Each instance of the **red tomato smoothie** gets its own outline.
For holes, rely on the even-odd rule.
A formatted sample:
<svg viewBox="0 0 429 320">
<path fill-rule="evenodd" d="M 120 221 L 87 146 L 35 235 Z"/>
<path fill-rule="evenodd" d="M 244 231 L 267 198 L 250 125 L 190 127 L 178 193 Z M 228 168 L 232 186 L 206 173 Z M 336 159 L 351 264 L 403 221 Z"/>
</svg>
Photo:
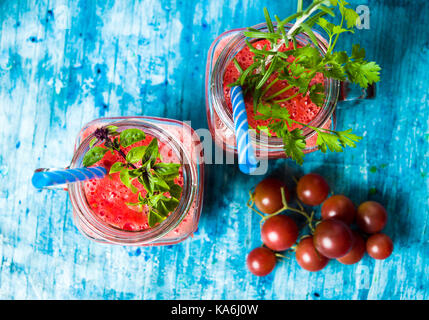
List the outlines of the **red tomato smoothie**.
<svg viewBox="0 0 429 320">
<path fill-rule="evenodd" d="M 304 96 L 299 93 L 297 96 L 287 101 L 279 103 L 280 106 L 287 109 L 292 119 L 306 124 L 312 121 L 317 115 L 321 108 L 312 102 L 308 95 Z M 240 74 L 233 62 L 231 60 L 225 71 L 223 85 L 225 100 L 229 109 L 232 113 L 232 106 L 230 94 L 230 88 L 228 84 L 235 82 L 238 78 Z M 259 131 L 258 126 L 266 127 L 270 120 L 265 120 L 255 119 L 252 93 L 245 96 L 245 102 L 248 118 L 248 122 L 250 127 Z M 243 70 L 246 70 L 249 66 L 253 64 L 253 54 L 246 45 L 235 57 Z M 269 89 L 265 95 L 267 97 L 288 86 L 287 80 L 279 80 Z M 281 100 L 290 97 L 296 93 L 298 89 L 292 88 L 277 96 L 274 100 Z M 260 40 L 252 44 L 257 49 L 262 49 L 266 44 L 268 51 L 271 47 L 271 43 L 267 40 Z M 323 83 L 324 79 L 322 74 L 316 74 L 309 86 L 318 83 Z M 314 146 L 317 138 L 316 135 L 307 140 L 307 146 Z M 291 42 L 287 48 L 284 44 L 279 50 L 285 52 L 294 48 Z M 290 130 L 302 127 L 297 124 L 292 124 Z M 276 76 L 275 74 L 270 77 L 266 84 L 267 86 Z M 330 120 L 324 127 L 329 128 L 331 124 Z M 289 59 L 294 59 L 291 55 Z M 275 136 L 274 132 L 270 133 Z"/>
<path fill-rule="evenodd" d="M 86 196 L 88 202 L 95 215 L 105 222 L 113 226 L 123 230 L 134 231 L 139 231 L 149 229 L 147 218 L 147 209 L 145 205 L 143 208 L 126 204 L 138 202 L 138 194 L 140 192 L 144 198 L 147 193 L 143 186 L 135 179 L 132 183 L 138 189 L 137 193 L 134 193 L 122 183 L 119 177 L 119 173 L 113 173 L 104 177 L 103 179 L 86 181 L 84 184 L 84 189 Z M 161 156 L 164 163 L 181 163 L 169 145 L 158 140 L 158 145 Z M 102 159 L 94 166 L 104 166 L 108 173 L 112 165 L 116 162 L 126 162 L 117 152 L 113 155 L 108 151 Z M 152 141 L 153 137 L 146 135 L 146 139 L 134 144 L 127 148 L 122 148 L 125 154 L 133 147 L 147 145 Z M 179 177 L 174 180 L 176 184 L 183 186 L 183 177 L 182 168 L 180 168 Z M 142 163 L 136 163 L 137 168 Z"/>
</svg>

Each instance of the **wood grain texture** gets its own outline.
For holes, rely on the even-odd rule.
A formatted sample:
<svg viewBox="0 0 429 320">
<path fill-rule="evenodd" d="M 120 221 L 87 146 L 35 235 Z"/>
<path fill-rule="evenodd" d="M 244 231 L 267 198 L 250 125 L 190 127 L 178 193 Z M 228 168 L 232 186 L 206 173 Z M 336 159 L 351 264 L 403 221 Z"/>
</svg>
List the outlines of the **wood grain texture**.
<svg viewBox="0 0 429 320">
<path fill-rule="evenodd" d="M 383 68 L 376 99 L 359 103 L 342 103 L 338 110 L 338 128 L 349 127 L 366 137 L 357 147 L 342 154 L 310 154 L 301 169 L 288 160 L 270 161 L 270 172 L 288 177 L 314 171 L 325 175 L 335 192 L 349 195 L 357 203 L 369 199 L 381 201 L 390 213 L 386 233 L 391 234 L 395 245 L 394 254 L 386 261 L 375 261 L 366 257 L 356 266 L 345 266 L 333 261 L 321 272 L 312 274 L 301 270 L 294 259 L 287 259 L 277 266 L 274 273 L 264 278 L 255 278 L 245 269 L 245 257 L 252 248 L 260 245 L 258 218 L 250 213 L 245 205 L 248 192 L 261 178 L 244 176 L 235 165 L 207 165 L 205 201 L 198 232 L 192 238 L 175 246 L 140 248 L 101 245 L 85 239 L 73 224 L 70 202 L 65 192 L 37 191 L 29 184 L 33 170 L 38 167 L 63 167 L 71 161 L 74 140 L 82 125 L 96 118 L 106 116 L 152 115 L 191 121 L 194 128 L 208 128 L 205 116 L 204 79 L 206 56 L 211 42 L 222 32 L 233 28 L 253 25 L 263 21 L 262 7 L 266 5 L 272 13 L 287 17 L 295 8 L 295 1 L 242 0 L 100 1 L 51 0 L 47 1 L 0 1 L 0 299 L 317 299 L 429 299 L 429 238 L 427 228 L 429 216 L 428 144 L 429 140 L 429 31 L 428 27 L 429 3 L 425 1 L 389 0 L 368 0 L 350 1 L 354 7 L 360 4 L 368 5 L 371 13 L 370 29 L 357 32 L 353 38 L 367 49 L 368 57 L 377 61 Z M 346 37 L 340 46 L 350 48 L 352 37 Z"/>
</svg>

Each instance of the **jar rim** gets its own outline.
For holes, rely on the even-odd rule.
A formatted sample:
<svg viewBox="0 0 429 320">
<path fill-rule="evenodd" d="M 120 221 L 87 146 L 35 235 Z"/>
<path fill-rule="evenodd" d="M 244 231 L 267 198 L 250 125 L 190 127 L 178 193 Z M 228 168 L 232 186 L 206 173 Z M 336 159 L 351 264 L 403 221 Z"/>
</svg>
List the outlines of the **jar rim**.
<svg viewBox="0 0 429 320">
<path fill-rule="evenodd" d="M 144 117 L 113 117 L 111 118 L 103 118 L 94 120 L 87 124 L 86 128 L 101 119 L 107 122 L 103 126 L 113 125 L 118 127 L 118 131 L 129 128 L 138 128 L 142 130 L 147 134 L 156 138 L 169 145 L 180 161 L 182 167 L 183 177 L 183 185 L 182 194 L 177 207 L 165 220 L 153 228 L 137 231 L 124 230 L 116 227 L 102 220 L 94 213 L 89 204 L 86 197 L 83 186 L 83 182 L 67 185 L 69 194 L 74 210 L 79 216 L 80 222 L 99 238 L 107 242 L 112 243 L 134 245 L 139 245 L 151 243 L 161 238 L 177 227 L 186 216 L 191 208 L 193 203 L 197 196 L 197 191 L 196 176 L 198 176 L 197 169 L 193 167 L 191 157 L 178 140 L 179 137 L 172 135 L 155 123 L 145 121 Z M 70 168 L 80 167 L 82 162 L 83 156 L 89 149 L 90 142 L 94 137 L 94 131 L 81 141 L 79 137 L 76 142 L 76 147 Z M 145 117 L 147 119 L 156 120 L 156 118 Z M 87 234 L 90 238 L 94 238 Z"/>
<path fill-rule="evenodd" d="M 211 74 L 209 85 L 209 90 L 212 101 L 212 105 L 220 119 L 230 131 L 234 132 L 234 127 L 233 116 L 226 103 L 223 88 L 223 81 L 225 70 L 234 57 L 246 44 L 244 40 L 247 39 L 243 33 L 247 28 L 240 28 L 227 31 L 223 33 L 216 39 L 214 43 L 218 43 L 227 36 L 231 37 L 222 49 L 214 65 L 210 70 Z M 325 78 L 325 100 L 323 105 L 315 118 L 307 124 L 318 127 L 325 125 L 334 114 L 340 91 L 340 81 L 329 78 Z M 272 147 L 283 149 L 284 145 L 282 139 L 277 137 L 268 137 L 263 131 L 257 135 L 255 130 L 249 130 L 250 135 L 253 143 L 256 147 L 257 154 L 260 154 L 262 149 L 269 149 Z M 313 30 L 319 45 L 318 49 L 323 55 L 326 54 L 328 44 L 325 38 L 317 31 Z M 317 132 L 309 127 L 302 128 L 306 140 L 311 137 Z M 299 34 L 299 41 L 303 43 L 310 43 L 310 37 L 304 32 Z M 251 28 L 263 31 L 268 31 L 266 23 L 260 23 Z M 294 26 L 290 23 L 285 26 L 286 30 Z M 216 49 L 214 44 L 212 47 L 212 56 Z M 252 39 L 251 42 L 261 40 L 259 39 Z M 273 22 L 275 28 L 277 23 Z"/>
</svg>

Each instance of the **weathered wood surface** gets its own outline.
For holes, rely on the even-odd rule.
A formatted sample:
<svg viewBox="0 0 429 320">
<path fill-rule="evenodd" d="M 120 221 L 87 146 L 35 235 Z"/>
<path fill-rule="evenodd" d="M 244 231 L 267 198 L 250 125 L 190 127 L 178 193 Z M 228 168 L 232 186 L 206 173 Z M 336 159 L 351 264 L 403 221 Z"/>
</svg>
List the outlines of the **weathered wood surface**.
<svg viewBox="0 0 429 320">
<path fill-rule="evenodd" d="M 370 9 L 370 30 L 360 30 L 354 37 L 367 49 L 368 56 L 384 67 L 376 100 L 339 105 L 338 127 L 349 126 L 366 137 L 356 149 L 340 154 L 310 154 L 301 169 L 286 160 L 270 161 L 270 172 L 301 174 L 313 171 L 324 173 L 336 192 L 349 195 L 356 203 L 368 199 L 378 200 L 387 207 L 390 219 L 386 231 L 394 239 L 395 249 L 389 260 L 377 262 L 367 257 L 354 267 L 332 262 L 324 271 L 313 274 L 301 270 L 294 259 L 282 261 L 272 274 L 264 278 L 255 278 L 245 268 L 245 255 L 260 243 L 258 218 L 245 207 L 248 191 L 261 178 L 244 176 L 234 165 L 206 166 L 205 201 L 199 230 L 193 238 L 174 246 L 147 248 L 134 248 L 102 245 L 91 242 L 81 235 L 73 224 L 70 203 L 66 192 L 34 190 L 30 184 L 31 172 L 38 167 L 62 167 L 70 162 L 74 139 L 83 124 L 95 118 L 106 116 L 152 115 L 192 121 L 193 128 L 206 128 L 204 86 L 206 56 L 211 42 L 222 32 L 232 28 L 252 25 L 263 21 L 262 7 L 266 5 L 273 12 L 285 17 L 295 9 L 295 1 L 234 0 L 138 1 L 1 1 L 0 8 L 0 278 L 0 298 L 5 299 L 282 299 L 429 299 L 428 179 L 429 105 L 428 101 L 429 65 L 429 2 L 400 0 L 352 1 L 353 6 L 368 5 Z M 351 45 L 351 37 L 341 43 L 346 48 Z"/>
</svg>

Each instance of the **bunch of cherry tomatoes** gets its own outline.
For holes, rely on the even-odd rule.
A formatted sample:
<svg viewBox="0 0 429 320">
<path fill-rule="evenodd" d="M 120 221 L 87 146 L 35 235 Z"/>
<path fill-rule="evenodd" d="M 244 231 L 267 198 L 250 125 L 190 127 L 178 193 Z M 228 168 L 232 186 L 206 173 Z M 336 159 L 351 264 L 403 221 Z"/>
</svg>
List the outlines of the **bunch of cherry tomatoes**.
<svg viewBox="0 0 429 320">
<path fill-rule="evenodd" d="M 373 258 L 382 260 L 390 256 L 393 250 L 393 243 L 390 237 L 383 233 L 380 233 L 387 223 L 387 212 L 382 205 L 374 201 L 368 201 L 361 204 L 357 209 L 351 200 L 343 195 L 333 195 L 327 199 L 330 190 L 329 186 L 322 176 L 311 172 L 298 180 L 296 192 L 298 208 L 289 206 L 290 194 L 285 184 L 280 180 L 273 178 L 264 179 L 255 188 L 247 205 L 262 217 L 261 235 L 264 246 L 253 249 L 247 257 L 247 266 L 254 275 L 264 276 L 270 273 L 274 269 L 278 257 L 283 257 L 279 252 L 290 250 L 294 251 L 298 263 L 303 269 L 314 272 L 323 269 L 328 263 L 330 259 L 335 259 L 341 263 L 349 265 L 359 262 L 366 252 Z M 297 244 L 299 229 L 294 219 L 282 213 L 288 211 L 299 213 L 305 217 L 311 234 L 300 238 Z M 317 206 L 321 204 L 321 220 L 316 222 L 314 218 L 314 210 L 310 215 L 305 211 L 303 204 L 309 206 Z M 359 231 L 351 229 L 352 222 L 356 224 Z M 254 209 L 254 204 L 259 211 Z"/>
</svg>

